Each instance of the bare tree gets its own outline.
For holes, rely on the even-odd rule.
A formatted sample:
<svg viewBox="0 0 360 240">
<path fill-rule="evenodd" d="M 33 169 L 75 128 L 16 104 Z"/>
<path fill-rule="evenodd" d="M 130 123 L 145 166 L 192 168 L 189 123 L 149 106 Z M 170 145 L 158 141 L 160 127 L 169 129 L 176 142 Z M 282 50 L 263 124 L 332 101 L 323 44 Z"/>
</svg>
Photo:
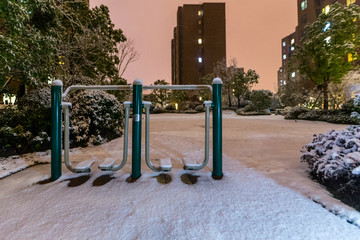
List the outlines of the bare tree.
<svg viewBox="0 0 360 240">
<path fill-rule="evenodd" d="M 213 70 L 214 75 L 222 79 L 224 88 L 224 92 L 227 96 L 228 102 L 228 106 L 232 108 L 232 102 L 231 100 L 233 92 L 232 91 L 232 79 L 237 70 L 237 62 L 236 58 L 230 58 L 227 63 L 226 58 L 223 58 L 223 59 L 217 62 L 214 67 Z"/>
<path fill-rule="evenodd" d="M 138 60 L 140 56 L 138 52 L 136 50 L 134 46 L 134 41 L 131 39 L 126 40 L 128 41 L 118 43 L 117 48 L 118 48 L 118 52 L 119 62 L 117 65 L 118 70 L 119 74 L 119 77 L 122 77 L 128 66 L 131 62 L 134 62 Z"/>
</svg>

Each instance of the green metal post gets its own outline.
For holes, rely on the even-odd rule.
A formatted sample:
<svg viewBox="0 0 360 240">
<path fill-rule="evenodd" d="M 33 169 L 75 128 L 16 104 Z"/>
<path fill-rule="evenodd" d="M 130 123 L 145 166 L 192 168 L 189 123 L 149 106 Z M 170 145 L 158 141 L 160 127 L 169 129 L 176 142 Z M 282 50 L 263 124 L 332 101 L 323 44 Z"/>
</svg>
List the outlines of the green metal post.
<svg viewBox="0 0 360 240">
<path fill-rule="evenodd" d="M 131 178 L 134 179 L 138 179 L 141 175 L 141 140 L 142 108 L 142 82 L 140 79 L 136 79 L 133 83 L 133 115 L 132 119 L 133 123 L 132 132 L 132 171 Z"/>
<path fill-rule="evenodd" d="M 62 109 L 61 105 L 62 101 L 62 88 L 63 84 L 60 80 L 56 80 L 52 82 L 51 91 L 51 177 L 50 181 L 54 181 L 60 177 L 62 173 L 61 165 L 62 163 L 62 148 L 61 150 L 62 142 L 61 138 L 62 128 L 62 115 L 61 117 Z"/>
<path fill-rule="evenodd" d="M 222 84 L 222 80 L 219 78 L 215 78 L 212 83 L 213 89 L 213 171 L 212 175 L 213 179 L 219 180 L 223 177 L 222 168 Z"/>
</svg>

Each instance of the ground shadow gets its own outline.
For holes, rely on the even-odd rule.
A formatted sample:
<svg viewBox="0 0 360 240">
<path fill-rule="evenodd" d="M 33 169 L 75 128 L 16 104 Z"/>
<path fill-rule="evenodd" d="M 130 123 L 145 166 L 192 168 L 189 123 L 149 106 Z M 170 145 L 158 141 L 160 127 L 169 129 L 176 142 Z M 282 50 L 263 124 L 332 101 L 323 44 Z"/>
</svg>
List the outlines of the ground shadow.
<svg viewBox="0 0 360 240">
<path fill-rule="evenodd" d="M 137 181 L 140 177 L 136 178 L 134 178 L 130 175 L 126 180 L 127 183 L 133 183 Z"/>
<path fill-rule="evenodd" d="M 36 183 L 36 184 L 43 185 L 53 182 L 51 180 L 51 178 L 47 178 L 47 179 L 42 180 Z"/>
<path fill-rule="evenodd" d="M 68 186 L 69 187 L 75 187 L 79 186 L 83 184 L 90 179 L 90 175 L 83 175 L 75 178 L 71 178 L 63 180 L 62 182 L 67 181 L 69 181 Z"/>
<path fill-rule="evenodd" d="M 172 179 L 171 180 L 171 176 L 169 174 L 165 174 L 163 173 L 156 176 L 151 177 L 153 178 L 156 178 L 158 182 L 158 183 L 162 184 L 166 184 L 170 183 Z"/>
<path fill-rule="evenodd" d="M 186 184 L 191 185 L 192 185 L 196 183 L 199 176 L 194 175 L 190 174 L 186 173 L 188 174 L 185 174 L 181 175 L 181 181 Z"/>
<path fill-rule="evenodd" d="M 106 184 L 112 180 L 113 179 L 115 179 L 115 177 L 110 174 L 104 174 L 106 175 L 101 175 L 101 176 L 94 180 L 93 185 L 94 186 L 102 186 Z"/>
</svg>

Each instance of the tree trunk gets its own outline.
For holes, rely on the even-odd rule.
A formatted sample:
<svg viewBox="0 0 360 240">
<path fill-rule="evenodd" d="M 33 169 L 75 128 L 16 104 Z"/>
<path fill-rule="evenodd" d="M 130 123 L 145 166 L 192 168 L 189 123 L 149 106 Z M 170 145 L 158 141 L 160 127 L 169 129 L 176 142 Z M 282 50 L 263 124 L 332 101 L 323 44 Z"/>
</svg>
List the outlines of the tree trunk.
<svg viewBox="0 0 360 240">
<path fill-rule="evenodd" d="M 238 108 L 240 108 L 241 98 L 239 95 L 238 100 Z"/>
<path fill-rule="evenodd" d="M 228 88 L 228 103 L 229 101 L 228 106 L 231 107 L 232 107 L 231 100 L 231 90 L 230 92 L 231 89 L 229 85 Z"/>
<path fill-rule="evenodd" d="M 328 110 L 328 101 L 329 103 L 328 98 L 328 84 L 326 83 L 324 83 L 323 88 L 323 108 L 326 110 Z"/>
</svg>

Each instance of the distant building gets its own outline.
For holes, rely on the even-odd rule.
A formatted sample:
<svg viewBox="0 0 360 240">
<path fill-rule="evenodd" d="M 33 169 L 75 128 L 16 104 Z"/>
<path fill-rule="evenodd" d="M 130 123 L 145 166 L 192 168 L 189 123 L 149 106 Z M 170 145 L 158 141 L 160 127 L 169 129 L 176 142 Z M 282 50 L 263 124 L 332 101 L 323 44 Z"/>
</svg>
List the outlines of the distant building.
<svg viewBox="0 0 360 240">
<path fill-rule="evenodd" d="M 279 88 L 284 85 L 286 85 L 286 80 L 291 79 L 300 80 L 299 72 L 295 71 L 290 71 L 288 64 L 294 50 L 295 44 L 299 44 L 301 39 L 304 35 L 304 29 L 307 24 L 313 23 L 322 12 L 328 12 L 330 9 L 330 5 L 336 2 L 349 5 L 354 4 L 360 5 L 360 0 L 341 0 L 337 1 L 331 0 L 297 0 L 297 8 L 298 24 L 294 33 L 292 33 L 281 40 L 281 47 L 282 51 L 281 55 L 282 61 L 282 65 L 278 71 L 278 86 Z"/>
<path fill-rule="evenodd" d="M 172 70 L 172 84 L 194 84 L 198 83 L 200 78 L 213 72 L 213 66 L 218 61 L 226 58 L 226 38 L 225 7 L 225 3 L 205 3 L 201 5 L 185 5 L 178 8 L 177 15 L 177 25 L 174 29 L 174 36 L 171 42 Z"/>
</svg>

